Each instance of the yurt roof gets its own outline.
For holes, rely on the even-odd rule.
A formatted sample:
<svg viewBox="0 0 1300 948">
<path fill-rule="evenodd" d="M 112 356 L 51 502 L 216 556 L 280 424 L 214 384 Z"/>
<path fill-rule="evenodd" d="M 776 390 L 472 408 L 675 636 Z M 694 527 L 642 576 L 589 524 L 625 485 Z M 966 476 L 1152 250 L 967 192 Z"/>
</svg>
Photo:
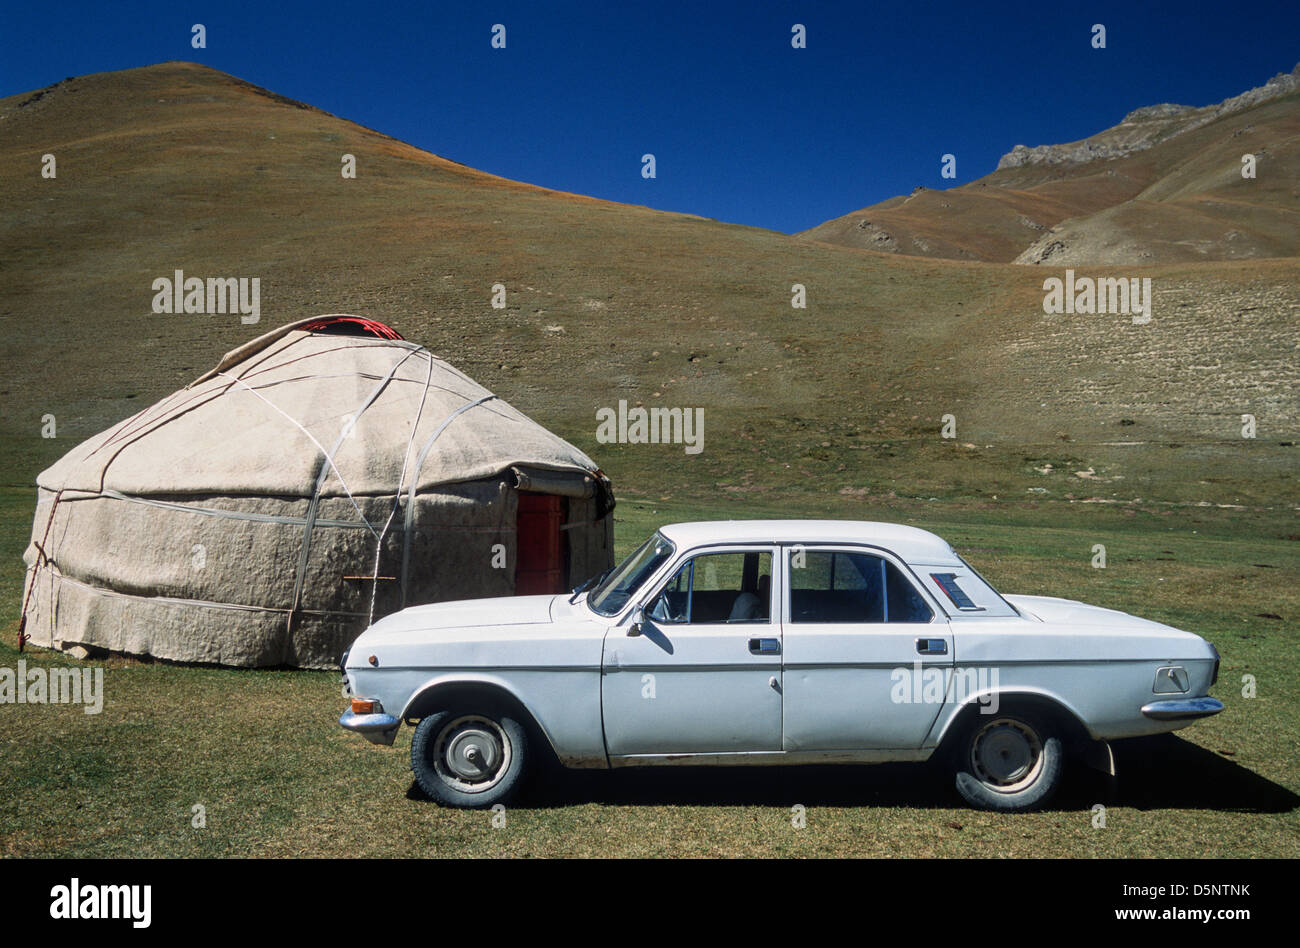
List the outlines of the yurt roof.
<svg viewBox="0 0 1300 948">
<path fill-rule="evenodd" d="M 267 494 L 283 496 L 387 495 L 494 476 L 516 465 L 557 472 L 595 473 L 593 460 L 421 346 L 374 330 L 345 335 L 308 328 L 317 323 L 360 317 L 313 317 L 277 328 L 227 353 L 216 367 L 192 384 L 79 445 L 37 478 L 45 489 L 149 495 L 184 494 Z"/>
</svg>

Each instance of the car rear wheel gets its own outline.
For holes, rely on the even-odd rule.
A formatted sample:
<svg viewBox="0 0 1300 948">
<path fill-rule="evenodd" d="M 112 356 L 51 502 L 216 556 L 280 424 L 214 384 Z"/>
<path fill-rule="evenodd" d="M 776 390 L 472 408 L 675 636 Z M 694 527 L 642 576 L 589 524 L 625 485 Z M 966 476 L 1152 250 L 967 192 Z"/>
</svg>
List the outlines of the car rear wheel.
<svg viewBox="0 0 1300 948">
<path fill-rule="evenodd" d="M 524 727 L 508 713 L 488 708 L 479 709 L 460 708 L 439 712 L 424 718 L 416 728 L 411 745 L 412 770 L 419 786 L 428 796 L 442 805 L 467 808 L 491 807 L 508 799 L 517 788 L 528 758 L 527 736 Z"/>
<path fill-rule="evenodd" d="M 955 755 L 956 787 L 964 799 L 977 808 L 1007 812 L 1025 811 L 1041 806 L 1052 796 L 1060 782 L 1064 760 L 1063 743 L 1047 722 L 1035 715 L 1012 712 L 993 716 L 977 714 L 959 742 Z"/>
</svg>

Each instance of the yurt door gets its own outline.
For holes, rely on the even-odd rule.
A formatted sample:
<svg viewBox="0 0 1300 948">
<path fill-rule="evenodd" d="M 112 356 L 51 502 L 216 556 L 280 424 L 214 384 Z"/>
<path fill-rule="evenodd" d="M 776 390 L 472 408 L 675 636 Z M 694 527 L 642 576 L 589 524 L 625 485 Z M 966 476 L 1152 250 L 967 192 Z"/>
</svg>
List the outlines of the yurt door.
<svg viewBox="0 0 1300 948">
<path fill-rule="evenodd" d="M 563 546 L 564 498 L 555 495 L 520 492 L 518 496 L 516 580 L 516 595 L 526 595 L 559 593 L 566 591 Z"/>
</svg>

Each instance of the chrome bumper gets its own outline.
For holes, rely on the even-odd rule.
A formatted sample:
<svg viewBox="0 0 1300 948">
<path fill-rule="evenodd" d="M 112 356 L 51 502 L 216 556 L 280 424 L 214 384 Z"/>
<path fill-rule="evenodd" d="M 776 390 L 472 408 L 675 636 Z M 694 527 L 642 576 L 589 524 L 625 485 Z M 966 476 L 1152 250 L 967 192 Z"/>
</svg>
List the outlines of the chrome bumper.
<svg viewBox="0 0 1300 948">
<path fill-rule="evenodd" d="M 394 742 L 397 730 L 401 723 L 400 719 L 384 713 L 356 714 L 349 707 L 339 719 L 339 725 L 346 729 L 359 733 L 372 743 L 390 745 Z"/>
<path fill-rule="evenodd" d="M 1155 720 L 1189 720 L 1211 716 L 1224 710 L 1224 704 L 1216 698 L 1208 697 L 1156 700 L 1141 707 L 1142 714 Z"/>
</svg>

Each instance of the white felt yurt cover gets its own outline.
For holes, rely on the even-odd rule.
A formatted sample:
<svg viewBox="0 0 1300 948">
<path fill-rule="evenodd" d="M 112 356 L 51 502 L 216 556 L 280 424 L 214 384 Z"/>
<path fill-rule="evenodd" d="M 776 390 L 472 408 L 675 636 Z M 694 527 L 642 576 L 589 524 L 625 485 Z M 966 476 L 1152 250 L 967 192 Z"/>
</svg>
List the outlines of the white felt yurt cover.
<svg viewBox="0 0 1300 948">
<path fill-rule="evenodd" d="M 317 317 L 279 328 L 233 351 L 198 381 L 74 448 L 38 477 L 38 505 L 28 550 L 25 631 L 34 645 L 101 649 L 173 660 L 251 666 L 329 667 L 369 620 L 404 604 L 513 593 L 513 571 L 500 567 L 499 543 L 513 554 L 518 485 L 531 482 L 567 497 L 570 578 L 582 579 L 612 563 L 610 486 L 591 459 L 420 346 L 401 339 L 307 331 L 323 321 Z"/>
</svg>

